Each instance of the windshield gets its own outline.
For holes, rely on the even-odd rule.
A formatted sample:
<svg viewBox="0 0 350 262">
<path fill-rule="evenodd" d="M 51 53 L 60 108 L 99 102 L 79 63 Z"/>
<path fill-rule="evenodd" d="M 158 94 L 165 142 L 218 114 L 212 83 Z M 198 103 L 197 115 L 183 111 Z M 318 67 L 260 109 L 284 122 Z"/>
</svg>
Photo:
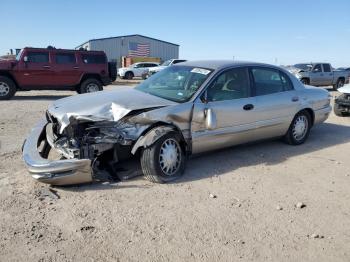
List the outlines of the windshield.
<svg viewBox="0 0 350 262">
<path fill-rule="evenodd" d="M 312 65 L 310 64 L 295 64 L 294 67 L 305 71 L 310 71 L 312 69 Z"/>
<path fill-rule="evenodd" d="M 159 72 L 148 79 L 136 87 L 137 90 L 147 93 L 169 100 L 177 102 L 185 102 L 189 100 L 200 87 L 203 83 L 209 76 L 213 71 L 207 69 L 188 66 L 171 66 Z"/>
<path fill-rule="evenodd" d="M 19 61 L 21 57 L 23 50 L 23 48 L 16 56 L 16 60 Z"/>
<path fill-rule="evenodd" d="M 163 66 L 169 66 L 171 62 L 171 60 L 168 60 L 164 62 L 160 65 Z"/>
</svg>

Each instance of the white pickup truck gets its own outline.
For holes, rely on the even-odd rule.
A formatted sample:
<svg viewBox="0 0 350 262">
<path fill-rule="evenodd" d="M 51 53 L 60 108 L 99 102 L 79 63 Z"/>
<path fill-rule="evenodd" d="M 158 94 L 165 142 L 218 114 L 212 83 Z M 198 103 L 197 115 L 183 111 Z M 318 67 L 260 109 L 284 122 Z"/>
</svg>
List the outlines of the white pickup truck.
<svg viewBox="0 0 350 262">
<path fill-rule="evenodd" d="M 289 71 L 295 75 L 302 82 L 307 85 L 320 86 L 333 86 L 333 90 L 337 90 L 343 86 L 344 84 L 349 82 L 349 77 L 347 72 L 343 71 L 334 71 L 332 67 L 329 63 L 303 63 L 297 64 L 289 68 Z"/>
</svg>

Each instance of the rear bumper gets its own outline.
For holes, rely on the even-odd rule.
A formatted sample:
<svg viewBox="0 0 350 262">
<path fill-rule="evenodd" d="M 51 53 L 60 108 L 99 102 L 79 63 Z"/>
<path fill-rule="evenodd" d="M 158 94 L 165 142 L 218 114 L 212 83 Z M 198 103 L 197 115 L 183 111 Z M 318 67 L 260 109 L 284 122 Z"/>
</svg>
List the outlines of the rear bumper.
<svg viewBox="0 0 350 262">
<path fill-rule="evenodd" d="M 317 110 L 314 111 L 315 118 L 314 120 L 314 124 L 316 124 L 324 122 L 329 116 L 331 111 L 332 111 L 332 107 L 330 105 L 326 107 L 321 109 Z"/>
<path fill-rule="evenodd" d="M 91 160 L 87 159 L 76 159 L 54 160 L 49 160 L 43 157 L 42 156 L 38 148 L 42 142 L 47 143 L 46 132 L 45 128 L 47 124 L 47 122 L 43 120 L 36 125 L 25 141 L 22 148 L 23 154 L 23 159 L 31 176 L 38 181 L 54 185 L 70 185 L 90 182 L 93 180 L 92 177 Z"/>
<path fill-rule="evenodd" d="M 112 79 L 109 77 L 102 77 L 101 79 L 104 86 L 108 85 L 115 81 L 116 79 L 117 78 Z"/>
</svg>

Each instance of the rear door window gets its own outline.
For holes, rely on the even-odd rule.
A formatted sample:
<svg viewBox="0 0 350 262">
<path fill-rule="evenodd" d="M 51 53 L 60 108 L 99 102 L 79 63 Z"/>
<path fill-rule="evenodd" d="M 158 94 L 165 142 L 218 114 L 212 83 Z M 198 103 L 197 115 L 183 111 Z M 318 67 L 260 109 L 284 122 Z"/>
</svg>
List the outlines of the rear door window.
<svg viewBox="0 0 350 262">
<path fill-rule="evenodd" d="M 323 64 L 323 68 L 324 72 L 331 72 L 331 68 L 329 64 Z"/>
<path fill-rule="evenodd" d="M 102 64 L 106 63 L 106 59 L 104 55 L 88 54 L 83 54 L 82 57 L 83 62 L 86 64 Z"/>
<path fill-rule="evenodd" d="M 56 63 L 59 64 L 75 64 L 76 62 L 75 54 L 73 53 L 56 53 L 55 58 Z"/>
<path fill-rule="evenodd" d="M 49 63 L 49 52 L 30 52 L 32 51 L 28 52 L 26 56 L 28 57 L 28 62 L 35 63 Z"/>
<path fill-rule="evenodd" d="M 153 63 L 149 63 L 144 65 L 146 66 L 144 67 L 154 67 L 158 65 Z"/>
<path fill-rule="evenodd" d="M 278 70 L 270 68 L 252 68 L 251 71 L 252 76 L 255 88 L 256 95 L 259 96 L 272 94 L 286 91 L 293 90 L 293 86 L 288 76 L 284 73 Z"/>
</svg>

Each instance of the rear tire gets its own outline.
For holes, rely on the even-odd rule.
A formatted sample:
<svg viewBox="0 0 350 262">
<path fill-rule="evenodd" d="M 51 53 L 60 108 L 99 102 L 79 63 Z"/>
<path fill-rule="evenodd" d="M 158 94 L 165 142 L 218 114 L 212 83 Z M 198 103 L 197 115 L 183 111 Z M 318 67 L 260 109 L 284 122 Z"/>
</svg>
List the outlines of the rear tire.
<svg viewBox="0 0 350 262">
<path fill-rule="evenodd" d="M 15 94 L 17 90 L 16 85 L 10 78 L 4 76 L 0 76 L 0 100 L 8 100 L 12 98 Z"/>
<path fill-rule="evenodd" d="M 125 75 L 125 79 L 132 80 L 134 76 L 135 75 L 131 72 L 126 72 Z"/>
<path fill-rule="evenodd" d="M 82 82 L 82 84 L 80 86 L 80 94 L 86 93 L 90 93 L 99 91 L 103 90 L 103 88 L 101 82 L 99 80 L 92 78 L 90 78 Z"/>
<path fill-rule="evenodd" d="M 291 145 L 299 145 L 304 143 L 308 137 L 309 135 L 312 124 L 311 122 L 311 118 L 310 114 L 306 111 L 299 111 L 301 112 L 297 113 L 292 122 L 284 138 L 285 142 Z"/>
<path fill-rule="evenodd" d="M 344 86 L 344 80 L 342 79 L 338 79 L 337 83 L 334 85 L 333 86 L 333 90 L 336 91 L 340 88 Z"/>
<path fill-rule="evenodd" d="M 146 179 L 152 182 L 159 183 L 164 183 L 172 181 L 182 176 L 185 168 L 185 163 L 186 161 L 184 151 L 180 144 L 180 136 L 175 132 L 169 132 L 157 140 L 154 144 L 149 147 L 144 149 L 141 153 L 141 164 L 142 170 Z"/>
</svg>

